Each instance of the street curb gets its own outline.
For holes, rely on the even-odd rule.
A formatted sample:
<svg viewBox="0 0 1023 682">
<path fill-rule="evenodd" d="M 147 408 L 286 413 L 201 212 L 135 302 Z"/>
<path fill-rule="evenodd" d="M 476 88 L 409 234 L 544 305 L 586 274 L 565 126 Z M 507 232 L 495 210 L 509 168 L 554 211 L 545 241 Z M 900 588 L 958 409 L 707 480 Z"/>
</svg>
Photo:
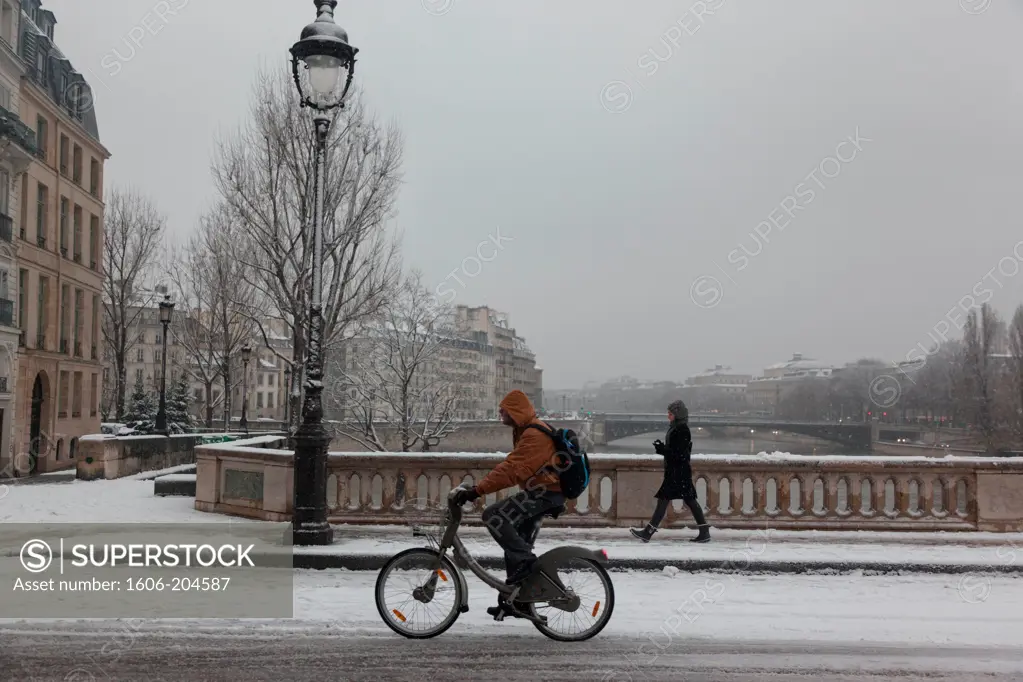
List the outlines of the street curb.
<svg viewBox="0 0 1023 682">
<path fill-rule="evenodd" d="M 1023 575 L 1023 565 L 1005 564 L 897 564 L 880 562 L 806 561 L 724 561 L 708 559 L 672 559 L 628 558 L 620 559 L 610 558 L 606 565 L 607 569 L 613 571 L 633 570 L 660 571 L 669 565 L 683 572 L 717 572 L 747 574 L 847 574 L 859 571 L 872 574 L 891 575 L 920 573 L 957 575 L 978 573 Z M 354 555 L 295 553 L 294 568 L 318 570 L 341 569 L 356 571 L 378 571 L 394 555 Z M 504 560 L 499 557 L 484 556 L 475 558 L 484 567 L 491 570 L 504 570 Z"/>
</svg>

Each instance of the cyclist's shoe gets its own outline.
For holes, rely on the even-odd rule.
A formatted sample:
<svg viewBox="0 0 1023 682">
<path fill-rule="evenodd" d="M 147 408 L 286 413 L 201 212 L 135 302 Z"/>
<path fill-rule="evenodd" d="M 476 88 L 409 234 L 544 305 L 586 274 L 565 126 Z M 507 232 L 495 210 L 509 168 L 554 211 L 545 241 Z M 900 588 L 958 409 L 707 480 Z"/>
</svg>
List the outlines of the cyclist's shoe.
<svg viewBox="0 0 1023 682">
<path fill-rule="evenodd" d="M 522 564 L 510 574 L 505 582 L 506 585 L 513 586 L 521 583 L 530 576 L 538 560 L 534 559 L 533 560 Z"/>
<path fill-rule="evenodd" d="M 486 612 L 496 620 L 500 621 L 509 616 L 514 617 L 521 617 L 525 609 L 524 605 L 517 603 L 513 606 L 504 601 L 500 598 L 497 606 L 487 608 Z"/>
</svg>

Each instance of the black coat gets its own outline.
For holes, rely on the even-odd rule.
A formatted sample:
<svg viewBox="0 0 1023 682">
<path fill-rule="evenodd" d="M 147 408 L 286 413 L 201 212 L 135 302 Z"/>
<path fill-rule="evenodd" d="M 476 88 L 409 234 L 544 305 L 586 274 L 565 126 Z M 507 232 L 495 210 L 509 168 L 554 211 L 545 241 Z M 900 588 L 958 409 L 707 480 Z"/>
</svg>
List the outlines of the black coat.
<svg viewBox="0 0 1023 682">
<path fill-rule="evenodd" d="M 675 421 L 669 428 L 665 437 L 665 444 L 660 453 L 664 456 L 664 479 L 655 496 L 657 499 L 668 500 L 680 499 L 687 500 L 697 499 L 697 495 L 693 481 L 690 460 L 692 449 L 692 442 L 690 429 L 685 422 Z"/>
</svg>

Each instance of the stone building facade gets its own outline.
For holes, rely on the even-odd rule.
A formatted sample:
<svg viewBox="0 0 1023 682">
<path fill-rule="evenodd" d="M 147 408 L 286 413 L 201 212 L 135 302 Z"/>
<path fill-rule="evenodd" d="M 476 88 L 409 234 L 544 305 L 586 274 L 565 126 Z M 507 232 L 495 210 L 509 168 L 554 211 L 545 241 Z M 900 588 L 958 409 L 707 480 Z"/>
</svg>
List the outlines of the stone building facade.
<svg viewBox="0 0 1023 682">
<path fill-rule="evenodd" d="M 99 398 L 101 387 L 101 307 L 103 223 L 103 168 L 110 154 L 100 141 L 92 93 L 84 78 L 54 44 L 55 17 L 36 0 L 21 0 L 17 52 L 26 70 L 20 81 L 17 116 L 35 131 L 36 149 L 15 191 L 20 199 L 20 221 L 17 225 L 17 324 L 20 331 L 13 451 L 28 464 L 18 473 L 44 472 L 73 466 L 78 437 L 99 431 Z M 0 33 L 8 29 L 12 7 L 5 1 L 0 20 Z"/>
</svg>

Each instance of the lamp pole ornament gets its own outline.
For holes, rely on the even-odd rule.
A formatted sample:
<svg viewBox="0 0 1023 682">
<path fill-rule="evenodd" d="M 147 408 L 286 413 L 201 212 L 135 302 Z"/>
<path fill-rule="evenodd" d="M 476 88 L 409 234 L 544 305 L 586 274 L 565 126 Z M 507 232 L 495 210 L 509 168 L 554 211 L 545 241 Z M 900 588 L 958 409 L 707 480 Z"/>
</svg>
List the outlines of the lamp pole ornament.
<svg viewBox="0 0 1023 682">
<path fill-rule="evenodd" d="M 330 437 L 323 425 L 323 364 L 322 269 L 325 157 L 332 110 L 342 109 L 353 79 L 356 49 L 349 44 L 347 32 L 335 23 L 334 16 L 337 0 L 313 0 L 318 12 L 316 20 L 304 28 L 299 41 L 291 47 L 292 71 L 302 107 L 312 109 L 315 135 L 313 228 L 314 232 L 310 304 L 308 315 L 304 396 L 300 425 L 295 433 L 294 492 L 292 539 L 295 545 L 324 545 L 333 543 L 333 532 L 327 520 L 326 489 L 326 464 Z M 342 70 L 345 75 L 342 85 Z"/>
</svg>

